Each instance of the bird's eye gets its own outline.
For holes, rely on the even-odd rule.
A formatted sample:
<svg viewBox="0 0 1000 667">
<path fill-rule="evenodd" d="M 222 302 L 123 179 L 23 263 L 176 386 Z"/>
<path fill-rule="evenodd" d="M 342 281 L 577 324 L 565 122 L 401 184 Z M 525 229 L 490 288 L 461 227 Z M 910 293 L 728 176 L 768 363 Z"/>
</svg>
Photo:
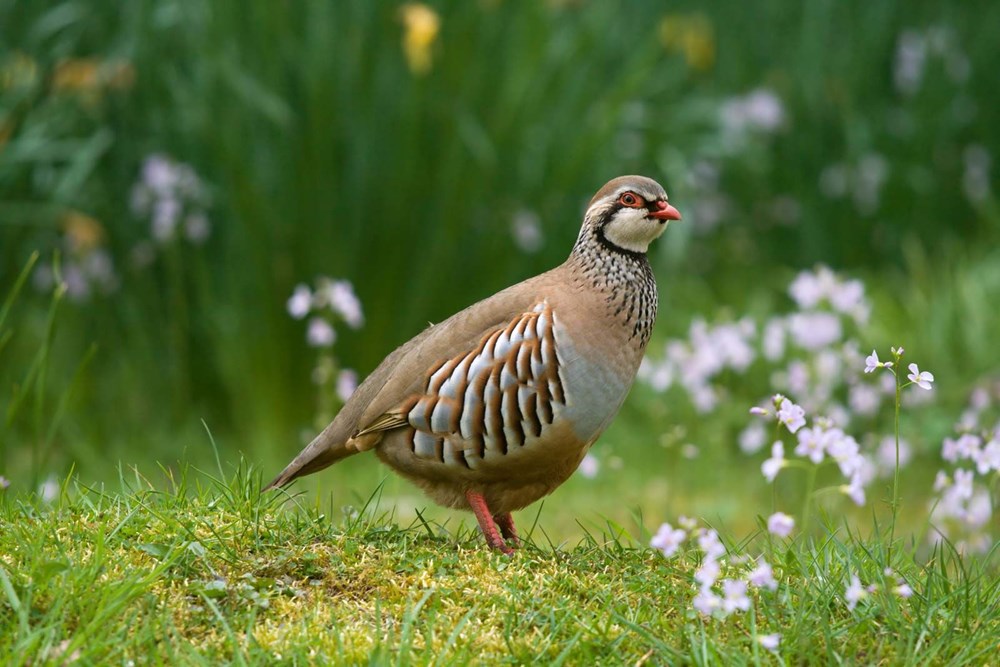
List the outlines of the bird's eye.
<svg viewBox="0 0 1000 667">
<path fill-rule="evenodd" d="M 642 205 L 638 196 L 631 192 L 626 192 L 620 196 L 619 201 L 624 206 L 637 208 L 642 206 Z"/>
</svg>

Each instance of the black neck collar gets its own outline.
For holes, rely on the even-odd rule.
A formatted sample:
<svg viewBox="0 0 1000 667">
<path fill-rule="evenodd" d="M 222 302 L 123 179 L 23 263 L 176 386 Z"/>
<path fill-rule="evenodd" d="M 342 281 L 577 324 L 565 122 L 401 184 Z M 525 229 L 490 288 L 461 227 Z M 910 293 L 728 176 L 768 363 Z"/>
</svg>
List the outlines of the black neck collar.
<svg viewBox="0 0 1000 667">
<path fill-rule="evenodd" d="M 599 244 L 608 250 L 619 255 L 635 260 L 643 260 L 647 259 L 647 253 L 630 250 L 617 245 L 608 239 L 604 232 L 604 226 L 602 225 L 595 230 L 594 234 Z"/>
</svg>

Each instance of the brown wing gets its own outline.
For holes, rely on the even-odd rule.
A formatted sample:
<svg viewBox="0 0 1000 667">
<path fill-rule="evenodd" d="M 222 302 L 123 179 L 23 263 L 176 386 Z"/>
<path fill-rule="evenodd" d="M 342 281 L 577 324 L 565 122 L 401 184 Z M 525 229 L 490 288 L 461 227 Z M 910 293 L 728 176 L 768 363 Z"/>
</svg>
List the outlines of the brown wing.
<svg viewBox="0 0 1000 667">
<path fill-rule="evenodd" d="M 430 367 L 417 391 L 357 435 L 406 426 L 411 426 L 410 445 L 416 457 L 474 468 L 483 460 L 507 454 L 509 450 L 525 446 L 531 439 L 540 437 L 544 429 L 553 422 L 557 407 L 565 402 L 554 333 L 554 315 L 548 304 L 543 302 L 483 336 L 477 345 L 455 356 L 439 361 Z"/>
<path fill-rule="evenodd" d="M 531 308 L 538 297 L 539 285 L 551 282 L 552 271 L 506 289 L 463 310 L 442 323 L 431 326 L 391 353 L 365 380 L 337 416 L 265 489 L 283 486 L 300 476 L 321 470 L 339 460 L 377 443 L 380 429 L 370 430 L 378 419 L 399 405 L 401 401 L 419 391 L 426 372 L 437 360 L 448 358 L 458 350 L 467 350 L 496 328 L 505 326 L 512 318 Z M 369 428 L 369 436 L 360 442 L 351 442 L 352 437 Z M 390 422 L 383 422 L 377 426 L 386 427 Z"/>
</svg>

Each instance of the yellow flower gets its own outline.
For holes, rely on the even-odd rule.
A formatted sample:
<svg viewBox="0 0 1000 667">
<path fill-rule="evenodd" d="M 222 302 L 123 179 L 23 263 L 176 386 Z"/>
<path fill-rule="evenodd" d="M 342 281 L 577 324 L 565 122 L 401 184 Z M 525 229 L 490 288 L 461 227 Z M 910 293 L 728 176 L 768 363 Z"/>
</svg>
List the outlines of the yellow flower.
<svg viewBox="0 0 1000 667">
<path fill-rule="evenodd" d="M 70 210 L 62 217 L 62 226 L 70 245 L 71 252 L 83 254 L 100 245 L 104 237 L 104 230 L 101 224 L 92 217 L 75 210 Z"/>
<path fill-rule="evenodd" d="M 98 70 L 100 61 L 92 58 L 74 58 L 63 60 L 57 63 L 52 76 L 52 86 L 55 91 L 66 92 L 87 92 L 95 90 L 99 84 Z"/>
<path fill-rule="evenodd" d="M 430 71 L 432 63 L 432 56 L 431 49 L 437 37 L 440 26 L 440 19 L 433 9 L 422 3 L 409 3 L 402 6 L 400 10 L 401 19 L 404 25 L 404 32 L 402 45 L 409 68 L 414 74 L 423 75 Z"/>
<path fill-rule="evenodd" d="M 123 60 L 102 61 L 95 58 L 73 58 L 60 61 L 56 66 L 52 78 L 52 86 L 55 91 L 74 93 L 88 93 L 97 92 L 103 89 L 129 89 L 135 82 L 135 68 L 130 62 Z"/>
<path fill-rule="evenodd" d="M 0 90 L 33 85 L 38 77 L 38 67 L 35 61 L 22 53 L 16 53 L 5 63 L 0 71 Z"/>
<path fill-rule="evenodd" d="M 710 19 L 702 13 L 680 14 L 668 15 L 662 19 L 659 28 L 659 34 L 661 42 L 667 51 L 681 54 L 690 68 L 700 71 L 705 71 L 713 67 L 715 56 L 714 32 Z"/>
</svg>

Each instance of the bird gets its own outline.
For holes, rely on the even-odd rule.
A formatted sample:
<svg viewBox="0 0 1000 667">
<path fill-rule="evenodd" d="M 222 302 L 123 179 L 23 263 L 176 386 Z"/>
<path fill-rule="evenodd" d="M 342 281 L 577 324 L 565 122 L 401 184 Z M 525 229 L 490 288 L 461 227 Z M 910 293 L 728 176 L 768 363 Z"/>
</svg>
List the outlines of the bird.
<svg viewBox="0 0 1000 667">
<path fill-rule="evenodd" d="M 511 514 L 557 489 L 577 468 L 592 445 L 613 421 L 633 384 L 657 315 L 657 286 L 646 250 L 681 213 L 669 203 L 664 187 L 649 177 L 631 175 L 614 178 L 598 190 L 586 209 L 578 237 L 567 260 L 555 268 L 500 291 L 429 327 L 388 355 L 350 397 L 330 424 L 262 490 L 279 488 L 355 454 L 372 450 L 382 462 L 421 488 L 435 502 L 446 507 L 472 511 L 489 548 L 511 556 L 520 542 Z"/>
</svg>

